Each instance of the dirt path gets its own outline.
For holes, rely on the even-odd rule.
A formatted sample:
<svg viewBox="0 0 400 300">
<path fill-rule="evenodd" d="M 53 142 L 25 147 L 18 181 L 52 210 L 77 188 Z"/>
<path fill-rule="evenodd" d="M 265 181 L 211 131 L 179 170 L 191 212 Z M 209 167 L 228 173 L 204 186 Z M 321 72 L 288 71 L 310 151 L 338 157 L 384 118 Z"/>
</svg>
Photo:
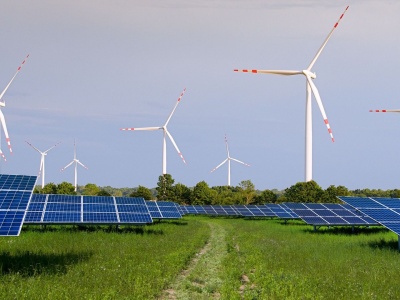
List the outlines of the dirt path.
<svg viewBox="0 0 400 300">
<path fill-rule="evenodd" d="M 222 282 L 219 276 L 220 265 L 227 252 L 225 238 L 226 232 L 222 225 L 220 225 L 215 222 L 209 222 L 208 225 L 210 226 L 211 232 L 210 237 L 205 246 L 197 253 L 195 257 L 190 263 L 186 269 L 182 271 L 170 288 L 164 291 L 161 299 L 220 299 L 219 289 Z"/>
</svg>

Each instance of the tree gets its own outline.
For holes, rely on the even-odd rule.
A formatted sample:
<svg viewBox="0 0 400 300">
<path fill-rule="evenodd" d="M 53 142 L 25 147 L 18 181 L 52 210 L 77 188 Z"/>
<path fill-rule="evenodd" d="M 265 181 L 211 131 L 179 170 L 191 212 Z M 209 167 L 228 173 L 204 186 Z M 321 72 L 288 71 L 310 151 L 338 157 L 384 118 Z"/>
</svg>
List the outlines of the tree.
<svg viewBox="0 0 400 300">
<path fill-rule="evenodd" d="M 75 188 L 71 183 L 65 182 L 63 182 L 57 185 L 57 194 L 72 195 L 76 195 Z"/>
<path fill-rule="evenodd" d="M 158 181 L 156 191 L 157 189 L 157 199 L 166 201 L 169 199 L 173 198 L 173 188 L 174 180 L 170 174 L 162 174 L 164 175 L 160 175 Z"/>
<path fill-rule="evenodd" d="M 87 183 L 89 184 L 86 184 L 83 190 L 83 195 L 92 195 L 92 196 L 96 195 L 100 192 L 100 188 L 95 184 L 91 183 Z"/>
<path fill-rule="evenodd" d="M 217 195 L 217 192 L 209 187 L 207 183 L 204 181 L 200 181 L 202 182 L 197 183 L 193 190 L 192 195 L 192 199 L 191 203 L 193 204 L 200 205 L 207 205 L 212 204 Z"/>
<path fill-rule="evenodd" d="M 139 187 L 133 192 L 128 196 L 131 197 L 141 197 L 145 199 L 146 200 L 152 200 L 153 198 L 153 196 L 151 190 L 143 186 L 139 185 Z"/>
<path fill-rule="evenodd" d="M 342 202 L 336 197 L 339 196 L 346 196 L 350 195 L 350 193 L 346 187 L 342 186 L 338 186 L 330 185 L 325 191 L 325 197 L 324 202 L 329 203 L 337 203 Z"/>
<path fill-rule="evenodd" d="M 51 182 L 47 184 L 46 184 L 40 192 L 42 194 L 57 194 L 57 185 Z"/>
<path fill-rule="evenodd" d="M 242 195 L 244 199 L 244 203 L 247 205 L 251 203 L 256 195 L 255 188 L 254 184 L 249 180 L 244 180 L 239 183 L 239 186 L 241 190 Z"/>
<path fill-rule="evenodd" d="M 272 203 L 276 203 L 278 198 L 276 194 L 272 191 L 267 189 L 263 191 L 260 194 L 255 197 L 255 201 L 253 201 L 257 204 Z"/>
<path fill-rule="evenodd" d="M 287 201 L 290 202 L 316 203 L 322 202 L 324 198 L 324 191 L 314 180 L 306 182 L 299 182 L 289 188 L 285 189 L 285 193 L 284 195 Z"/>
<path fill-rule="evenodd" d="M 97 196 L 112 196 L 110 193 L 103 189 L 101 189 L 97 194 Z"/>
<path fill-rule="evenodd" d="M 177 203 L 182 204 L 190 204 L 191 196 L 192 192 L 186 185 L 179 183 L 178 183 L 173 187 L 174 197 L 175 198 L 171 199 L 171 200 Z"/>
</svg>

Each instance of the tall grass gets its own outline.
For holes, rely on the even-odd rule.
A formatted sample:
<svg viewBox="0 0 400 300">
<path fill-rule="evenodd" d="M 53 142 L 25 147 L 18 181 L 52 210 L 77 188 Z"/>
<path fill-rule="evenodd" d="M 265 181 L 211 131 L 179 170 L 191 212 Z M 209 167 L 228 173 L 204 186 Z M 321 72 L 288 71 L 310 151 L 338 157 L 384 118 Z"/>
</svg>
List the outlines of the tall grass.
<svg viewBox="0 0 400 300">
<path fill-rule="evenodd" d="M 398 281 L 400 274 L 400 255 L 397 249 L 397 236 L 381 228 L 362 229 L 352 233 L 351 229 L 332 229 L 322 228 L 318 231 L 314 232 L 310 226 L 304 225 L 300 222 L 292 222 L 286 225 L 280 221 L 253 221 L 239 220 L 230 223 L 230 235 L 227 239 L 228 254 L 223 264 L 224 284 L 222 291 L 223 299 L 400 299 L 400 288 Z"/>
<path fill-rule="evenodd" d="M 164 289 L 173 287 L 179 299 L 207 299 L 211 298 L 228 299 L 400 299 L 400 254 L 397 249 L 397 236 L 381 227 L 358 229 L 353 233 L 350 228 L 334 229 L 322 228 L 315 232 L 308 226 L 299 221 L 290 221 L 287 225 L 278 220 L 247 220 L 236 218 L 185 217 L 182 221 L 167 221 L 144 227 L 126 227 L 117 231 L 104 227 L 92 227 L 81 230 L 74 227 L 52 227 L 43 231 L 33 227 L 25 228 L 20 237 L 0 239 L 0 299 L 156 299 L 162 296 Z M 187 268 L 192 257 L 199 257 L 197 265 L 192 266 L 187 274 L 181 271 Z M 203 254 L 196 256 L 203 247 Z"/>
<path fill-rule="evenodd" d="M 163 222 L 142 228 L 127 228 L 116 231 L 110 231 L 100 227 L 90 230 L 78 230 L 72 227 L 65 229 L 58 227 L 52 230 L 41 231 L 32 229 L 24 230 L 20 237 L 10 238 L 0 238 L 0 299 L 151 299 L 157 296 L 167 283 L 171 281 L 188 262 L 198 249 L 204 245 L 209 235 L 209 228 L 207 224 L 191 220 L 192 221 Z"/>
</svg>

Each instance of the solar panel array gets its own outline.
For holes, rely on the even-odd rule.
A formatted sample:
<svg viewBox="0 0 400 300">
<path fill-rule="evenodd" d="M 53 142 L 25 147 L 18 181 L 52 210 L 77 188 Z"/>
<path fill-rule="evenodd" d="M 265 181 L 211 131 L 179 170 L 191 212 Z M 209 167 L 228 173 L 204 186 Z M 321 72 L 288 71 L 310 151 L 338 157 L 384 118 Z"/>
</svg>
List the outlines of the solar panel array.
<svg viewBox="0 0 400 300">
<path fill-rule="evenodd" d="M 375 221 L 359 212 L 355 209 L 348 205 L 327 203 L 283 203 L 301 218 L 301 219 L 308 224 L 318 226 L 343 226 L 378 225 Z"/>
<path fill-rule="evenodd" d="M 278 204 L 266 204 L 264 205 L 181 205 L 179 209 L 182 214 L 208 215 L 221 216 L 232 216 L 255 217 L 276 217 L 284 219 L 297 219 L 298 217 L 288 208 L 283 207 Z"/>
<path fill-rule="evenodd" d="M 395 233 L 400 236 L 400 198 L 390 198 L 362 197 L 338 197 L 339 199 L 372 218 L 377 222 Z"/>
<path fill-rule="evenodd" d="M 173 202 L 163 201 L 146 201 L 146 204 L 150 213 L 151 217 L 154 219 L 175 219 L 180 218 L 183 216 L 182 215 L 178 209 L 178 208 L 177 204 Z"/>
<path fill-rule="evenodd" d="M 0 236 L 18 236 L 20 233 L 26 210 L 36 182 L 37 176 L 15 175 L 10 175 L 0 174 Z"/>
<path fill-rule="evenodd" d="M 38 194 L 33 194 L 26 215 L 24 223 L 29 224 L 72 224 L 76 223 L 95 224 L 142 224 L 151 223 L 152 219 L 146 204 L 143 198 L 114 197 L 100 196 L 86 196 L 64 195 Z"/>
</svg>

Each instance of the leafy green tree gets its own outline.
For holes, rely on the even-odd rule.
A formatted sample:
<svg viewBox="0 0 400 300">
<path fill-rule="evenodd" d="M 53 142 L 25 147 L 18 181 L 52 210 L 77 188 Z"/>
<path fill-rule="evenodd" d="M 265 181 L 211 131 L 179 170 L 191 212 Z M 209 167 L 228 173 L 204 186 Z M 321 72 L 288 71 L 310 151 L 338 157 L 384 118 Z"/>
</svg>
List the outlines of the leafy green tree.
<svg viewBox="0 0 400 300">
<path fill-rule="evenodd" d="M 255 187 L 253 183 L 249 180 L 244 180 L 239 183 L 239 188 L 241 189 L 241 193 L 243 197 L 244 203 L 247 205 L 253 202 L 253 200 L 256 195 Z"/>
<path fill-rule="evenodd" d="M 202 205 L 208 205 L 213 203 L 213 199 L 216 198 L 217 194 L 218 194 L 215 190 L 211 189 L 205 181 L 200 181 L 202 182 L 197 183 L 195 187 L 193 189 L 192 195 L 192 199 L 191 203 L 193 204 Z"/>
<path fill-rule="evenodd" d="M 173 199 L 174 197 L 174 193 L 173 188 L 174 180 L 170 174 L 162 174 L 164 175 L 160 175 L 158 181 L 156 189 L 157 191 L 157 199 L 166 201 L 169 199 Z"/>
<path fill-rule="evenodd" d="M 57 185 L 51 182 L 47 184 L 46 184 L 41 191 L 41 194 L 57 194 Z"/>
<path fill-rule="evenodd" d="M 98 195 L 99 191 L 100 193 L 100 188 L 95 184 L 91 183 L 87 183 L 89 184 L 86 184 L 83 190 L 83 195 L 91 195 L 93 196 Z"/>
<path fill-rule="evenodd" d="M 192 191 L 186 185 L 179 183 L 178 183 L 174 186 L 173 187 L 174 197 L 172 200 L 177 203 L 182 204 L 190 204 Z"/>
<path fill-rule="evenodd" d="M 97 196 L 112 196 L 110 193 L 103 189 L 100 189 L 98 193 L 97 192 Z"/>
<path fill-rule="evenodd" d="M 143 186 L 139 185 L 137 189 L 128 196 L 131 197 L 141 197 L 145 199 L 146 200 L 152 200 L 153 198 L 153 196 L 151 190 Z"/>
<path fill-rule="evenodd" d="M 63 182 L 57 185 L 57 194 L 72 195 L 76 195 L 75 188 L 71 183 L 65 182 Z"/>
<path fill-rule="evenodd" d="M 325 196 L 324 191 L 314 180 L 306 182 L 299 182 L 289 188 L 285 189 L 285 195 L 286 201 L 291 202 L 316 203 L 323 202 Z"/>
<path fill-rule="evenodd" d="M 272 203 L 276 203 L 278 196 L 272 191 L 267 189 L 263 191 L 258 195 L 256 196 L 254 202 L 257 204 Z"/>
<path fill-rule="evenodd" d="M 325 191 L 325 193 L 324 202 L 329 203 L 337 203 L 342 202 L 336 197 L 339 196 L 346 196 L 350 195 L 350 193 L 348 189 L 346 187 L 342 186 L 338 186 L 330 185 Z"/>
</svg>

